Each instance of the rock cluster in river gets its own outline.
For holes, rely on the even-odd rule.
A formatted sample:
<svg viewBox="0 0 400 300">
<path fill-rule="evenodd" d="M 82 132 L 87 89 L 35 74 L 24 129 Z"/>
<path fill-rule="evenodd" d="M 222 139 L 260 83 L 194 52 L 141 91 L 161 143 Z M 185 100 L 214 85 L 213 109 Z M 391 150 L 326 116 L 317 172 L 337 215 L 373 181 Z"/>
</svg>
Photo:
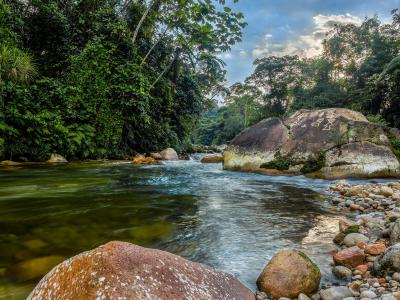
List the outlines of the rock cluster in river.
<svg viewBox="0 0 400 300">
<path fill-rule="evenodd" d="M 355 214 L 355 220 L 343 219 L 339 221 L 339 231 L 334 240 L 339 248 L 333 254 L 334 267 L 332 271 L 335 276 L 348 281 L 345 287 L 332 286 L 320 292 L 321 300 L 343 299 L 347 297 L 354 299 L 380 299 L 385 300 L 400 299 L 400 207 L 400 183 L 396 182 L 385 184 L 351 185 L 343 180 L 329 188 L 337 194 L 331 201 L 342 210 L 346 210 Z"/>
<path fill-rule="evenodd" d="M 177 160 L 181 159 L 178 156 L 177 152 L 172 148 L 167 148 L 159 153 L 157 152 L 149 153 L 151 154 L 147 156 L 140 154 L 139 154 L 135 156 L 131 159 L 131 163 L 137 165 L 144 165 L 155 164 L 159 162 L 157 161 L 164 160 Z"/>
<path fill-rule="evenodd" d="M 396 209 L 398 203 L 400 203 L 400 182 L 393 182 L 386 184 L 353 185 L 348 184 L 345 180 L 341 180 L 340 182 L 330 187 L 331 192 L 339 193 L 330 201 L 340 209 L 366 213 L 374 211 L 386 212 L 389 218 L 391 216 L 396 217 L 400 216 L 400 209 Z"/>
</svg>

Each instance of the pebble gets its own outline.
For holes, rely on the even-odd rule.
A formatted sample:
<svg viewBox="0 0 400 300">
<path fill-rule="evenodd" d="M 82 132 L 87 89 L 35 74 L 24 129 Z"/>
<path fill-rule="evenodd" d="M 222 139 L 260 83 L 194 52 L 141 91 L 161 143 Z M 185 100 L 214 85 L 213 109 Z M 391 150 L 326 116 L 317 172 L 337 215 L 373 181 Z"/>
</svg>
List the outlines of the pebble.
<svg viewBox="0 0 400 300">
<path fill-rule="evenodd" d="M 361 300 L 363 298 L 367 298 L 372 299 L 377 298 L 377 295 L 372 291 L 369 290 L 361 292 L 360 296 Z"/>
<path fill-rule="evenodd" d="M 338 223 L 342 240 L 337 242 L 339 252 L 351 247 L 362 249 L 365 254 L 365 260 L 360 265 L 352 264 L 357 267 L 350 268 L 342 266 L 333 267 L 332 272 L 339 278 L 351 278 L 351 282 L 344 286 L 333 286 L 320 291 L 321 300 L 360 300 L 366 300 L 371 299 L 378 300 L 400 300 L 400 272 L 386 274 L 385 278 L 373 277 L 372 269 L 375 261 L 390 245 L 389 240 L 393 223 L 400 218 L 400 182 L 387 184 L 373 183 L 365 185 L 351 185 L 345 181 L 341 181 L 330 189 L 336 193 L 331 202 L 340 210 L 344 210 L 356 216 L 356 222 L 349 219 L 343 219 Z M 349 290 L 351 294 L 346 295 Z"/>
<path fill-rule="evenodd" d="M 342 266 L 335 266 L 332 271 L 335 276 L 339 278 L 350 278 L 352 276 L 352 272 L 349 268 Z"/>
<path fill-rule="evenodd" d="M 298 300 L 311 300 L 308 296 L 303 293 L 300 293 L 298 297 Z"/>
<path fill-rule="evenodd" d="M 400 273 L 396 272 L 392 275 L 392 279 L 398 281 L 400 281 Z"/>
</svg>

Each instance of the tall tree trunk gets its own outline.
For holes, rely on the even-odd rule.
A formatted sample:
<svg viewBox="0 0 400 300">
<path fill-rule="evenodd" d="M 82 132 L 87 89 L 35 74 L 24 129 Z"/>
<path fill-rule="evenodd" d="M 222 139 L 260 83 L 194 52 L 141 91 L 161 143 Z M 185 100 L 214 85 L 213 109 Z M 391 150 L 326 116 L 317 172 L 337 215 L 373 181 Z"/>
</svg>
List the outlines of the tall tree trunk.
<svg viewBox="0 0 400 300">
<path fill-rule="evenodd" d="M 156 1 L 157 0 L 152 0 L 144 13 L 138 23 L 133 34 L 132 40 L 132 44 L 134 45 L 140 29 L 148 14 L 150 10 Z"/>
<path fill-rule="evenodd" d="M 151 53 L 154 49 L 160 42 L 165 35 L 169 28 L 168 25 L 165 30 L 163 32 L 160 37 L 152 46 L 146 54 L 144 58 L 143 58 L 141 63 L 140 66 L 142 66 L 150 55 Z"/>
<path fill-rule="evenodd" d="M 179 48 L 175 51 L 175 55 L 174 57 L 171 61 L 163 70 L 152 84 L 151 87 L 151 88 L 155 88 L 154 87 L 157 83 L 163 76 L 171 67 L 173 64 L 178 58 L 180 54 L 180 50 Z"/>
</svg>

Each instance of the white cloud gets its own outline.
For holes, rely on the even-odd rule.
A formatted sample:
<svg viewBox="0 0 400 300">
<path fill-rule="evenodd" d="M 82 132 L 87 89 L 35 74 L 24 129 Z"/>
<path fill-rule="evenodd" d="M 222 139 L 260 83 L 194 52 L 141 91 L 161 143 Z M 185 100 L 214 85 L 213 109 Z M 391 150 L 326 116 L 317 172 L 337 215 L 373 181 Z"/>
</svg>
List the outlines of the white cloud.
<svg viewBox="0 0 400 300">
<path fill-rule="evenodd" d="M 302 57 L 312 57 L 322 53 L 322 42 L 328 32 L 333 28 L 335 24 L 354 24 L 358 25 L 362 23 L 361 19 L 350 14 L 342 15 L 322 15 L 320 14 L 313 17 L 313 26 L 310 32 L 304 35 L 296 36 L 292 33 L 293 37 L 294 38 L 282 43 L 274 42 L 273 36 L 270 34 L 265 34 L 263 44 L 256 47 L 252 52 L 252 53 L 255 58 L 265 56 L 276 55 L 274 56 L 293 55 L 298 55 Z"/>
<path fill-rule="evenodd" d="M 232 59 L 233 58 L 231 53 L 229 52 L 225 53 L 223 53 L 219 55 L 220 58 L 226 60 Z"/>
<path fill-rule="evenodd" d="M 247 52 L 244 50 L 240 50 L 239 55 L 242 56 L 242 57 L 247 55 Z"/>
</svg>

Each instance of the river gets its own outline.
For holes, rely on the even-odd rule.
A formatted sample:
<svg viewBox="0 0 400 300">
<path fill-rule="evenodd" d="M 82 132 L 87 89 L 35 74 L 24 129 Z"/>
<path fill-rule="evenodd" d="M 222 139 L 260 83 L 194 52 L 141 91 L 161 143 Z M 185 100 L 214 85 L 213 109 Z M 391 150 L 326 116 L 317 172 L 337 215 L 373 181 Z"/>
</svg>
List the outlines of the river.
<svg viewBox="0 0 400 300">
<path fill-rule="evenodd" d="M 58 166 L 38 165 L 0 169 L 0 299 L 24 299 L 39 279 L 30 268 L 34 268 L 38 258 L 69 257 L 112 240 L 122 240 L 175 253 L 191 260 L 209 265 L 232 274 L 252 290 L 256 289 L 255 283 L 258 275 L 271 257 L 279 250 L 285 247 L 294 247 L 307 253 L 321 268 L 324 282 L 331 278 L 328 253 L 333 247 L 331 240 L 335 233 L 339 214 L 330 210 L 325 191 L 331 182 L 300 177 L 276 177 L 247 173 L 224 171 L 220 164 L 201 164 L 197 158 L 189 161 L 167 162 L 157 165 L 139 167 L 123 162 L 72 163 Z M 42 269 L 45 265 L 39 260 Z"/>
</svg>

